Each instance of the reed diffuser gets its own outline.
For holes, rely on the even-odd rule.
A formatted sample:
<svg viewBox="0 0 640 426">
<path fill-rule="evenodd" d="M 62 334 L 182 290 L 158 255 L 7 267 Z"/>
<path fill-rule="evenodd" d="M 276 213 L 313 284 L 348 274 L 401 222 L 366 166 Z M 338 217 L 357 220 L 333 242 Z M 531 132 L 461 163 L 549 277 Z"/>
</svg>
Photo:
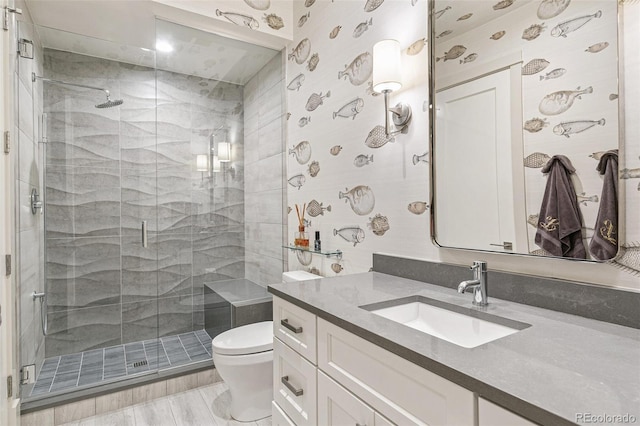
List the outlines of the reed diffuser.
<svg viewBox="0 0 640 426">
<path fill-rule="evenodd" d="M 297 204 L 295 205 L 296 209 L 297 216 L 299 221 L 298 232 L 295 234 L 294 243 L 295 246 L 307 249 L 309 248 L 309 240 L 308 235 L 305 231 L 304 221 L 304 217 L 306 212 L 306 203 L 302 207 L 302 212 Z"/>
</svg>

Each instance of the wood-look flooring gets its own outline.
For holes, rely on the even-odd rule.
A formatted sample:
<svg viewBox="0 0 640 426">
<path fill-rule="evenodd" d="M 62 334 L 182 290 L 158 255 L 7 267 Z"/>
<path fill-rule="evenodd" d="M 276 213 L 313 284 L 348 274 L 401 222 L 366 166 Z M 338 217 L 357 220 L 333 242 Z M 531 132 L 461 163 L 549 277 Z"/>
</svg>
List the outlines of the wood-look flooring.
<svg viewBox="0 0 640 426">
<path fill-rule="evenodd" d="M 132 406 L 115 411 L 83 419 L 75 422 L 67 423 L 63 426 L 204 426 L 271 426 L 271 417 L 254 422 L 238 422 L 232 419 L 229 413 L 229 407 L 230 397 L 227 385 L 223 381 L 212 385 L 198 388 L 156 399 L 152 401 Z"/>
</svg>

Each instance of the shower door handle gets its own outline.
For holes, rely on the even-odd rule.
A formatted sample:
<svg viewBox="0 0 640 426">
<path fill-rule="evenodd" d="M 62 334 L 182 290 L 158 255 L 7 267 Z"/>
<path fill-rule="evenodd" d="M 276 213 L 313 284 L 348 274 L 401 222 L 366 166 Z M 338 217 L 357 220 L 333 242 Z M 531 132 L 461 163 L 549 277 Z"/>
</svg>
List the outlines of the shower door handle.
<svg viewBox="0 0 640 426">
<path fill-rule="evenodd" d="M 142 221 L 141 230 L 141 239 L 142 247 L 147 248 L 148 244 L 147 229 L 147 221 Z"/>
</svg>

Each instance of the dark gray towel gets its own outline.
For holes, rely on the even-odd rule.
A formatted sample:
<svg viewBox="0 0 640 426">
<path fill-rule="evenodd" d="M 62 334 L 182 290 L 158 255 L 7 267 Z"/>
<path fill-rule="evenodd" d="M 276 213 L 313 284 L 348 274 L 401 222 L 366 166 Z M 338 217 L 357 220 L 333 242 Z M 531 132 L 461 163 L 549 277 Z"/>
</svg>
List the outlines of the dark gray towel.
<svg viewBox="0 0 640 426">
<path fill-rule="evenodd" d="M 617 193 L 618 185 L 618 150 L 612 150 L 605 153 L 601 158 L 596 169 L 604 177 L 599 209 L 595 227 L 595 232 L 589 246 L 590 253 L 595 259 L 602 260 L 614 259 L 618 251 L 618 197 Z"/>
<path fill-rule="evenodd" d="M 556 155 L 541 169 L 544 174 L 548 173 L 547 183 L 539 215 L 539 222 L 534 242 L 540 247 L 555 256 L 568 257 L 582 259 L 586 258 L 586 251 L 582 239 L 582 220 L 576 193 L 571 181 L 570 174 L 574 173 L 575 169 L 567 157 L 560 155 Z"/>
</svg>

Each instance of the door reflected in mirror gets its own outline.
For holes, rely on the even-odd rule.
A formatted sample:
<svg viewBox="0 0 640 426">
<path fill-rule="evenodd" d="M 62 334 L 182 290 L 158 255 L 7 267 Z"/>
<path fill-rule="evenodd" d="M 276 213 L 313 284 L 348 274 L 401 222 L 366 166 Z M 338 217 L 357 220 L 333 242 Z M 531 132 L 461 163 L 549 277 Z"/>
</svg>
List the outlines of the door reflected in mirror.
<svg viewBox="0 0 640 426">
<path fill-rule="evenodd" d="M 432 131 L 432 238 L 437 245 L 445 247 L 597 260 L 617 251 L 617 216 L 620 205 L 616 196 L 617 163 L 618 136 L 618 5 L 613 0 L 517 0 L 487 1 L 432 0 L 430 17 L 432 46 L 430 63 Z M 610 176 L 597 170 L 599 163 L 601 169 L 616 168 Z M 603 154 L 614 150 L 602 161 Z M 606 227 L 604 215 L 610 219 Z"/>
</svg>

